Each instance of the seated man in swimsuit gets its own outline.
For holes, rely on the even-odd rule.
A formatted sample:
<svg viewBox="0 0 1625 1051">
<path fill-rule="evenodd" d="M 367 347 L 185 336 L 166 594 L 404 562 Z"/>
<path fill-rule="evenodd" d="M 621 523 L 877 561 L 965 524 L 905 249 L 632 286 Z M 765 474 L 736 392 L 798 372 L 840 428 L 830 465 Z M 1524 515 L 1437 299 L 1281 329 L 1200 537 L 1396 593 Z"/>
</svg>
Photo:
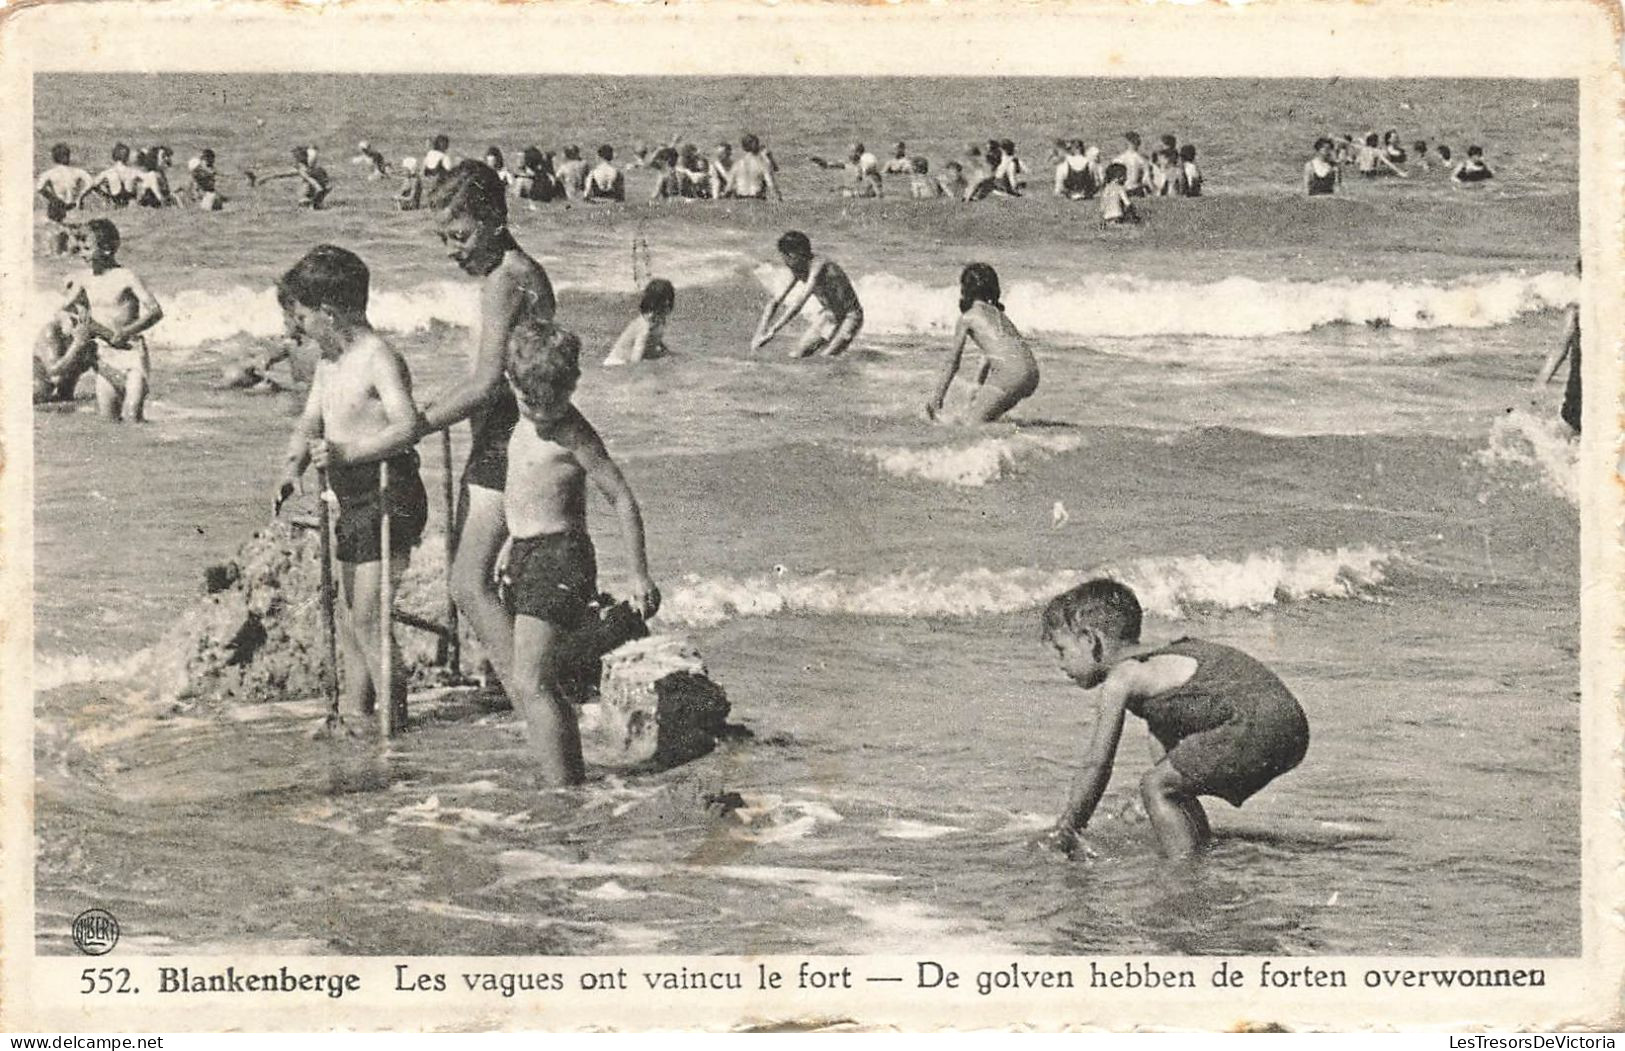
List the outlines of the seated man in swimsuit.
<svg viewBox="0 0 1625 1051">
<path fill-rule="evenodd" d="M 125 143 L 116 143 L 111 152 L 112 165 L 97 175 L 85 193 L 101 193 L 113 206 L 124 207 L 134 200 L 141 177 L 141 172 L 129 164 L 130 149 Z"/>
<path fill-rule="evenodd" d="M 71 152 L 67 144 L 57 143 L 51 150 L 53 165 L 41 174 L 36 183 L 36 193 L 45 199 L 48 219 L 57 226 L 52 239 L 54 253 L 59 255 L 68 253 L 71 241 L 68 231 L 62 224 L 66 222 L 69 213 L 77 208 L 92 186 L 92 179 L 88 172 L 71 164 Z"/>
<path fill-rule="evenodd" d="M 820 319 L 810 327 L 792 352 L 791 357 L 803 358 L 818 353 L 834 357 L 846 350 L 861 330 L 864 318 L 861 306 L 849 279 L 839 265 L 826 257 L 815 256 L 807 234 L 792 229 L 780 237 L 776 245 L 792 278 L 787 286 L 763 311 L 750 350 L 755 351 L 769 343 L 803 309 L 809 298 L 816 298 L 822 309 Z"/>
<path fill-rule="evenodd" d="M 381 703 L 405 710 L 407 672 L 391 639 L 392 697 L 378 697 L 376 681 L 383 659 L 380 638 L 387 611 L 381 608 L 380 591 L 385 571 L 398 583 L 427 522 L 427 499 L 413 445 L 423 421 L 412 396 L 411 376 L 404 358 L 370 326 L 366 313 L 371 275 L 362 260 L 346 249 L 319 244 L 278 280 L 279 293 L 300 332 L 318 345 L 320 356 L 306 406 L 291 436 L 274 510 L 302 486 L 303 471 L 311 464 L 327 472 L 327 481 L 339 504 L 334 530 L 344 612 L 341 639 L 344 669 L 340 724 L 351 733 L 366 732 L 374 724 L 361 720 Z M 383 566 L 381 528 L 386 515 L 390 523 L 390 563 Z"/>
<path fill-rule="evenodd" d="M 776 200 L 782 200 L 782 194 L 774 178 L 773 167 L 763 156 L 760 141 L 755 134 L 744 134 L 740 143 L 742 154 L 733 164 L 729 172 L 730 194 L 735 198 L 766 200 L 770 192 Z"/>
<path fill-rule="evenodd" d="M 587 173 L 585 184 L 585 200 L 625 201 L 624 174 L 614 163 L 614 148 L 606 144 L 600 146 L 596 152 L 600 162 Z"/>
<path fill-rule="evenodd" d="M 83 311 L 85 335 L 76 341 L 74 353 L 57 365 L 57 375 L 63 378 L 74 368 L 83 368 L 95 362 L 98 413 L 105 419 L 144 422 L 144 406 L 148 389 L 150 362 L 143 334 L 164 317 L 160 304 L 139 277 L 116 261 L 121 236 L 112 221 L 98 217 L 85 224 L 81 251 L 88 268 L 68 279 L 63 308 Z"/>
<path fill-rule="evenodd" d="M 1310 741 L 1306 715 L 1289 689 L 1263 663 L 1230 647 L 1186 637 L 1160 648 L 1141 643 L 1142 610 L 1133 590 L 1114 580 L 1094 579 L 1053 598 L 1043 613 L 1042 639 L 1054 648 L 1061 670 L 1096 702 L 1089 745 L 1062 818 L 1039 842 L 1070 856 L 1099 804 L 1111 776 L 1126 712 L 1144 720 L 1162 756 L 1140 780 L 1140 796 L 1163 855 L 1189 857 L 1208 843 L 1212 833 L 1198 796 L 1217 796 L 1238 807 L 1273 780 L 1300 765 Z"/>
</svg>

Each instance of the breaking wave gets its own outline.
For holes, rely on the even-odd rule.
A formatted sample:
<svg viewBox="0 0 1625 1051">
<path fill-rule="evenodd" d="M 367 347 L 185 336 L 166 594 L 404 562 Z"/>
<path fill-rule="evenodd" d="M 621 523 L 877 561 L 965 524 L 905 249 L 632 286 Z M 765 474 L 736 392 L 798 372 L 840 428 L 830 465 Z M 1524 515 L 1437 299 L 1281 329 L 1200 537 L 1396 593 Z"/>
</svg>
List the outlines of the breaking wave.
<svg viewBox="0 0 1625 1051">
<path fill-rule="evenodd" d="M 1234 561 L 1197 555 L 1145 559 L 1089 570 L 985 569 L 952 572 L 930 569 L 854 577 L 834 573 L 799 574 L 786 570 L 745 577 L 687 578 L 669 597 L 661 615 L 692 626 L 709 626 L 742 617 L 764 617 L 785 614 L 870 616 L 902 618 L 1007 614 L 1037 607 L 1057 593 L 1093 576 L 1111 576 L 1133 587 L 1147 613 L 1178 620 L 1195 608 L 1257 609 L 1300 599 L 1361 597 L 1384 581 L 1386 567 L 1397 555 L 1372 547 L 1261 552 Z"/>
</svg>

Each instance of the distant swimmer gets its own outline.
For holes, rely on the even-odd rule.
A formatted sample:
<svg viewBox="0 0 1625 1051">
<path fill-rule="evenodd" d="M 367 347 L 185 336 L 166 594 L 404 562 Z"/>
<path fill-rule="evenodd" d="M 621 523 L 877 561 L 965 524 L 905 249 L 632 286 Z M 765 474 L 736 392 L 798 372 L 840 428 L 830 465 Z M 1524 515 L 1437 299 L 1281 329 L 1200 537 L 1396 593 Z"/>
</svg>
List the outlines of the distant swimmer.
<svg viewBox="0 0 1625 1051">
<path fill-rule="evenodd" d="M 1162 145 L 1151 155 L 1151 176 L 1152 192 L 1158 196 L 1186 197 L 1184 169 L 1180 159 L 1177 137 L 1169 133 L 1161 138 Z"/>
<path fill-rule="evenodd" d="M 1148 196 L 1151 192 L 1150 165 L 1140 150 L 1141 138 L 1137 132 L 1129 131 L 1123 134 L 1127 147 L 1112 161 L 1122 166 L 1124 171 L 1123 190 L 1130 197 Z"/>
<path fill-rule="evenodd" d="M 1358 148 L 1356 167 L 1362 176 L 1369 178 L 1388 176 L 1407 177 L 1407 173 L 1397 167 L 1380 145 L 1378 135 L 1373 132 L 1366 136 L 1363 145 Z"/>
<path fill-rule="evenodd" d="M 100 193 L 111 204 L 117 207 L 124 207 L 135 200 L 142 173 L 130 164 L 130 149 L 125 143 L 116 143 L 111 152 L 112 164 L 95 178 L 88 189 L 88 193 Z"/>
<path fill-rule="evenodd" d="M 1121 225 L 1138 223 L 1142 220 L 1127 191 L 1127 171 L 1122 163 L 1114 162 L 1105 167 L 1105 184 L 1099 192 L 1099 204 L 1102 222 L 1107 225 Z"/>
<path fill-rule="evenodd" d="M 1188 197 L 1200 197 L 1202 193 L 1203 176 L 1196 162 L 1197 151 L 1193 144 L 1185 143 L 1179 147 L 1179 155 L 1185 182 L 1184 195 Z"/>
<path fill-rule="evenodd" d="M 579 201 L 585 199 L 588 170 L 586 162 L 582 159 L 579 146 L 570 145 L 563 148 L 563 162 L 558 165 L 556 174 L 565 198 L 570 201 Z"/>
<path fill-rule="evenodd" d="M 40 174 L 35 185 L 35 192 L 45 200 L 47 216 L 52 222 L 59 223 L 65 221 L 69 213 L 78 209 L 83 199 L 90 191 L 93 181 L 89 173 L 71 163 L 71 150 L 66 144 L 58 143 L 51 150 L 52 166 Z"/>
<path fill-rule="evenodd" d="M 1408 154 L 1402 145 L 1397 129 L 1389 129 L 1384 134 L 1382 138 L 1383 155 L 1395 165 L 1404 164 L 1408 159 Z"/>
<path fill-rule="evenodd" d="M 512 190 L 515 182 L 515 176 L 506 167 L 505 158 L 501 149 L 495 145 L 491 145 L 484 155 L 484 163 L 496 173 L 506 189 Z"/>
<path fill-rule="evenodd" d="M 878 160 L 860 141 L 850 145 L 845 162 L 831 162 L 815 155 L 809 159 L 816 165 L 826 169 L 839 168 L 844 170 L 851 180 L 848 184 L 840 188 L 841 195 L 847 197 L 871 198 L 883 196 L 882 177 Z"/>
<path fill-rule="evenodd" d="M 380 608 L 380 595 L 384 572 L 398 585 L 426 526 L 428 507 L 414 444 L 421 429 L 408 364 L 372 327 L 366 315 L 371 277 L 364 263 L 350 251 L 331 245 L 317 245 L 278 280 L 300 324 L 321 352 L 304 411 L 292 432 L 274 504 L 277 510 L 302 484 L 303 473 L 310 464 L 327 471 L 327 481 L 338 502 L 334 555 L 340 567 L 340 596 L 346 614 L 340 634 L 344 668 L 342 718 L 360 719 L 373 713 L 377 704 L 405 705 L 407 672 L 390 635 L 393 697 L 378 697 L 382 626 L 393 611 Z M 384 566 L 380 527 L 387 516 L 390 528 L 390 562 Z M 387 489 L 381 484 L 380 464 L 387 464 Z M 373 724 L 349 723 L 352 730 Z"/>
<path fill-rule="evenodd" d="M 369 168 L 367 175 L 368 180 L 376 180 L 389 174 L 388 164 L 383 154 L 375 148 L 366 140 L 360 140 L 357 145 L 357 154 L 351 158 L 351 164 Z"/>
<path fill-rule="evenodd" d="M 143 207 L 160 208 L 176 205 L 164 166 L 156 149 L 138 151 L 137 164 L 140 173 L 136 191 L 135 203 Z"/>
<path fill-rule="evenodd" d="M 63 307 L 83 311 L 86 338 L 76 340 L 72 360 L 59 365 L 60 375 L 95 362 L 98 413 L 105 419 L 144 422 L 144 408 L 149 384 L 150 362 L 144 334 L 161 320 L 164 314 L 157 299 L 138 276 L 117 261 L 120 233 L 112 221 L 100 217 L 85 223 L 81 250 L 88 269 L 68 278 Z"/>
<path fill-rule="evenodd" d="M 512 619 L 500 599 L 495 582 L 495 568 L 508 536 L 502 512 L 509 439 L 520 416 L 513 392 L 504 379 L 509 336 L 521 322 L 552 320 L 556 310 L 556 297 L 546 270 L 515 241 L 509 226 L 507 197 L 496 174 L 478 161 L 465 160 L 435 186 L 429 200 L 447 256 L 467 274 L 481 279 L 479 327 L 471 371 L 424 405 L 425 429 L 439 430 L 469 419 L 472 439 L 462 478 L 464 518 L 450 572 L 453 599 L 476 633 L 501 685 L 511 690 Z"/>
<path fill-rule="evenodd" d="M 421 209 L 423 190 L 423 179 L 418 170 L 417 158 L 407 157 L 402 159 L 400 166 L 401 181 L 394 198 L 397 209 L 403 211 L 415 211 Z"/>
<path fill-rule="evenodd" d="M 1054 179 L 1054 196 L 1077 200 L 1093 198 L 1100 188 L 1100 174 L 1098 162 L 1088 156 L 1082 140 L 1074 139 L 1065 143 L 1064 154 L 1055 168 Z"/>
<path fill-rule="evenodd" d="M 914 170 L 914 158 L 910 157 L 905 142 L 900 141 L 895 143 L 893 157 L 887 160 L 881 169 L 883 175 L 911 175 Z"/>
<path fill-rule="evenodd" d="M 620 335 L 603 363 L 607 366 L 629 364 L 666 356 L 669 352 L 664 340 L 665 326 L 675 307 L 675 289 L 670 281 L 657 278 L 649 281 L 642 293 L 639 308 L 639 316 L 627 325 Z"/>
<path fill-rule="evenodd" d="M 213 149 L 203 148 L 189 165 L 189 174 L 193 199 L 200 210 L 213 212 L 221 210 L 227 202 L 227 198 L 220 194 L 217 189 L 218 173 L 215 166 L 216 158 Z"/>
<path fill-rule="evenodd" d="M 719 144 L 707 167 L 708 192 L 711 199 L 717 200 L 734 196 L 732 171 L 735 165 L 731 144 L 724 142 Z"/>
<path fill-rule="evenodd" d="M 602 201 L 625 201 L 625 181 L 623 172 L 614 162 L 614 149 L 609 145 L 600 145 L 597 151 L 599 161 L 587 174 L 585 182 L 584 199 Z"/>
<path fill-rule="evenodd" d="M 1305 192 L 1307 196 L 1333 195 L 1341 182 L 1341 170 L 1332 159 L 1333 141 L 1327 137 L 1321 137 L 1314 142 L 1314 154 L 1304 166 L 1303 177 Z"/>
<path fill-rule="evenodd" d="M 837 356 L 846 350 L 861 331 L 865 317 L 856 293 L 843 269 L 830 258 L 815 255 L 807 234 L 792 230 L 778 238 L 777 247 L 791 277 L 790 283 L 767 306 L 761 316 L 750 348 L 754 352 L 772 341 L 789 322 L 799 315 L 809 298 L 816 298 L 821 308 L 820 318 L 809 327 L 792 352 L 791 357 L 801 358 L 820 353 L 827 356 Z"/>
<path fill-rule="evenodd" d="M 1451 177 L 1456 185 L 1468 185 L 1489 180 L 1495 176 L 1483 160 L 1483 151 L 1480 146 L 1472 145 L 1467 148 L 1467 159 L 1455 169 Z"/>
<path fill-rule="evenodd" d="M 595 620 L 591 605 L 599 596 L 596 552 L 588 531 L 587 486 L 589 482 L 607 499 L 620 524 L 631 585 L 630 605 L 645 619 L 659 610 L 660 592 L 649 574 L 643 520 L 637 498 L 594 427 L 570 401 L 580 375 L 580 340 L 547 320 L 528 318 L 514 326 L 505 349 L 507 379 L 522 417 L 506 446 L 507 482 L 501 505 L 505 530 L 512 538 L 507 567 L 513 613 L 508 687 L 515 706 L 524 718 L 530 750 L 546 784 L 579 785 L 585 774 L 575 707 L 558 692 L 559 654 L 567 635 Z"/>
<path fill-rule="evenodd" d="M 1007 317 L 1000 297 L 1000 282 L 994 269 L 987 264 L 972 263 L 962 270 L 959 306 L 961 313 L 954 335 L 953 345 L 934 396 L 925 407 L 930 419 L 939 419 L 952 382 L 960 367 L 967 342 L 974 342 L 984 358 L 976 373 L 976 389 L 965 415 L 967 422 L 982 423 L 996 420 L 1038 389 L 1039 369 L 1025 338 Z"/>
<path fill-rule="evenodd" d="M 782 193 L 775 179 L 774 166 L 764 154 L 758 136 L 746 133 L 740 140 L 741 155 L 733 164 L 729 174 L 732 196 L 742 199 L 767 200 L 770 193 L 775 200 L 783 200 Z"/>
<path fill-rule="evenodd" d="M 932 178 L 929 173 L 930 169 L 928 159 L 922 156 L 911 157 L 910 193 L 914 199 L 933 199 L 941 197 L 944 192 L 939 180 Z"/>
<path fill-rule="evenodd" d="M 943 173 L 935 177 L 940 195 L 955 200 L 965 200 L 969 189 L 969 184 L 965 177 L 962 165 L 956 161 L 950 161 L 945 164 Z"/>
<path fill-rule="evenodd" d="M 1187 637 L 1158 648 L 1141 642 L 1142 610 L 1134 591 L 1117 581 L 1095 578 L 1054 598 L 1042 613 L 1042 639 L 1055 650 L 1061 670 L 1095 702 L 1093 729 L 1067 805 L 1056 827 L 1039 840 L 1041 846 L 1072 856 L 1108 785 L 1127 713 L 1145 720 L 1160 756 L 1140 780 L 1140 795 L 1162 854 L 1175 859 L 1193 855 L 1210 841 L 1211 830 L 1199 796 L 1217 796 L 1238 807 L 1267 784 L 1301 764 L 1309 744 L 1309 723 L 1295 696 L 1270 669 L 1252 657 L 1231 647 Z"/>
<path fill-rule="evenodd" d="M 1560 417 L 1576 435 L 1581 434 L 1582 412 L 1582 385 L 1580 307 L 1577 301 L 1566 313 L 1563 333 L 1559 343 L 1543 364 L 1534 384 L 1534 392 L 1539 393 L 1548 385 L 1560 367 L 1567 361 L 1568 369 Z M 1577 259 L 1575 269 L 1578 276 L 1581 271 L 1581 263 Z"/>
<path fill-rule="evenodd" d="M 252 185 L 259 185 L 281 179 L 297 179 L 299 184 L 298 205 L 315 210 L 321 209 L 332 187 L 327 171 L 317 163 L 317 150 L 313 147 L 301 146 L 293 148 L 290 152 L 294 165 L 292 169 L 257 178 Z"/>
<path fill-rule="evenodd" d="M 443 134 L 437 134 L 430 141 L 430 148 L 423 156 L 421 164 L 422 176 L 426 179 L 437 180 L 449 174 L 452 168 L 452 161 L 448 153 L 450 146 L 450 138 Z"/>
<path fill-rule="evenodd" d="M 1025 164 L 1018 158 L 1016 145 L 1010 138 L 999 141 L 1000 160 L 994 175 L 996 191 L 1012 196 L 1021 196 L 1025 189 L 1027 181 L 1027 170 Z"/>
</svg>

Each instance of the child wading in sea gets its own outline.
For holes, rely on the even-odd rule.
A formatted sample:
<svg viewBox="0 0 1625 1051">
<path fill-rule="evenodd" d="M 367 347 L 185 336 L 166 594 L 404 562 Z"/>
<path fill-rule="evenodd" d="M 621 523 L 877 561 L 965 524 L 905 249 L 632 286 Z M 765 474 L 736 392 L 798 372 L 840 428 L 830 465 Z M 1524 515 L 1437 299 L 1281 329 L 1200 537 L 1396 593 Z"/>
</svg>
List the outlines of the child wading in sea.
<svg viewBox="0 0 1625 1051">
<path fill-rule="evenodd" d="M 664 342 L 664 327 L 675 306 L 675 290 L 671 282 L 656 277 L 646 285 L 640 301 L 638 317 L 628 324 L 616 341 L 603 364 L 607 366 L 626 364 L 665 356 L 669 351 Z"/>
<path fill-rule="evenodd" d="M 965 267 L 961 276 L 960 316 L 950 357 L 946 363 L 936 393 L 927 406 L 927 415 L 937 420 L 955 375 L 959 369 L 967 341 L 974 341 L 985 358 L 977 374 L 977 388 L 965 415 L 969 422 L 991 422 L 1037 390 L 1039 375 L 1037 364 L 1024 338 L 1004 313 L 998 276 L 991 266 L 976 262 Z"/>
<path fill-rule="evenodd" d="M 587 531 L 585 482 L 592 481 L 619 516 L 633 581 L 632 606 L 647 618 L 658 610 L 659 592 L 648 573 L 641 511 L 632 491 L 595 430 L 570 401 L 580 374 L 578 337 L 546 321 L 525 320 L 514 328 L 507 346 L 507 373 L 523 418 L 509 440 L 504 500 L 507 528 L 512 540 L 507 571 L 514 614 L 511 673 L 503 681 L 526 723 L 531 749 L 548 784 L 580 784 L 585 774 L 574 707 L 558 692 L 559 653 L 567 634 L 585 626 L 598 593 L 595 551 Z"/>
<path fill-rule="evenodd" d="M 47 378 L 54 382 L 87 368 L 93 361 L 97 372 L 96 393 L 99 415 L 106 419 L 144 422 L 144 408 L 149 386 L 150 358 L 143 334 L 163 318 L 161 306 L 139 277 L 117 261 L 120 233 L 112 221 L 98 217 L 84 224 L 80 249 L 89 269 L 68 278 L 63 308 L 83 311 L 84 319 L 74 335 L 72 348 L 52 367 Z"/>
<path fill-rule="evenodd" d="M 1122 732 L 1125 711 L 1143 719 L 1164 754 L 1140 780 L 1141 797 L 1163 854 L 1175 857 L 1190 856 L 1207 842 L 1212 834 L 1198 796 L 1215 795 L 1237 806 L 1303 759 L 1310 739 L 1306 717 L 1293 695 L 1274 673 L 1253 658 L 1229 647 L 1186 637 L 1159 648 L 1140 643 L 1142 610 L 1133 590 L 1113 580 L 1094 579 L 1055 597 L 1044 610 L 1042 636 L 1055 649 L 1061 669 L 1096 701 L 1096 714 L 1091 739 L 1063 816 L 1041 842 L 1070 856 L 1105 792 Z"/>
<path fill-rule="evenodd" d="M 374 711 L 382 618 L 391 614 L 381 608 L 382 559 L 380 527 L 386 513 L 390 520 L 391 559 L 387 570 L 398 583 L 427 522 L 427 499 L 412 446 L 422 423 L 412 395 L 410 374 L 404 358 L 372 329 L 366 315 L 371 276 L 361 259 L 343 248 L 320 244 L 278 280 L 291 326 L 316 343 L 321 353 L 304 411 L 293 432 L 275 505 L 277 509 L 302 483 L 303 472 L 310 463 L 328 472 L 328 484 L 338 500 L 335 556 L 340 568 L 341 595 L 346 614 L 340 636 L 345 676 L 341 716 L 361 717 Z M 391 642 L 393 697 L 382 700 L 404 711 L 407 672 Z M 388 464 L 388 490 L 380 488 L 380 461 Z"/>
<path fill-rule="evenodd" d="M 791 276 L 791 281 L 763 311 L 750 349 L 756 351 L 774 339 L 783 328 L 800 313 L 809 298 L 816 298 L 822 309 L 820 319 L 809 328 L 792 352 L 791 357 L 805 357 L 818 353 L 834 357 L 846 350 L 863 328 L 864 314 L 850 281 L 842 268 L 828 257 L 815 256 L 807 234 L 792 230 L 779 237 L 777 248 Z"/>
</svg>

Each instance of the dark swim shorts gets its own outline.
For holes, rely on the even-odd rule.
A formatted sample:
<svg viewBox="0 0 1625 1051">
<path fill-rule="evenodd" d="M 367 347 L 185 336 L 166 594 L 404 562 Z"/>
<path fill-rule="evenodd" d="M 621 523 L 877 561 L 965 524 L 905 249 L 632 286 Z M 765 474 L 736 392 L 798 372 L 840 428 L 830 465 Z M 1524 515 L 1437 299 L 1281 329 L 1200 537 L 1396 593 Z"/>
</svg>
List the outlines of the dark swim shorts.
<svg viewBox="0 0 1625 1051">
<path fill-rule="evenodd" d="M 511 586 L 509 590 L 514 614 L 543 620 L 568 630 L 578 628 L 588 616 L 590 604 L 597 599 L 596 563 L 594 545 L 584 531 L 513 538 L 511 545 L 507 573 Z"/>
<path fill-rule="evenodd" d="M 419 459 L 414 451 L 392 458 L 389 462 L 389 491 L 380 500 L 378 463 L 373 462 L 336 467 L 329 470 L 329 484 L 338 499 L 339 509 L 336 527 L 336 557 L 341 562 L 356 564 L 379 561 L 381 557 L 380 529 L 386 503 L 388 508 L 392 557 L 416 546 L 421 538 L 428 518 L 428 500 L 419 473 Z"/>
<path fill-rule="evenodd" d="M 1169 760 L 1196 794 L 1217 796 L 1238 807 L 1277 777 L 1298 766 L 1306 754 L 1309 738 L 1307 726 L 1300 710 L 1278 710 L 1252 720 L 1234 720 L 1183 739 L 1168 754 Z"/>
<path fill-rule="evenodd" d="M 462 486 L 475 486 L 500 492 L 505 489 L 508 444 L 519 417 L 517 401 L 505 382 L 503 388 L 472 420 L 473 439 L 462 480 Z"/>
</svg>

